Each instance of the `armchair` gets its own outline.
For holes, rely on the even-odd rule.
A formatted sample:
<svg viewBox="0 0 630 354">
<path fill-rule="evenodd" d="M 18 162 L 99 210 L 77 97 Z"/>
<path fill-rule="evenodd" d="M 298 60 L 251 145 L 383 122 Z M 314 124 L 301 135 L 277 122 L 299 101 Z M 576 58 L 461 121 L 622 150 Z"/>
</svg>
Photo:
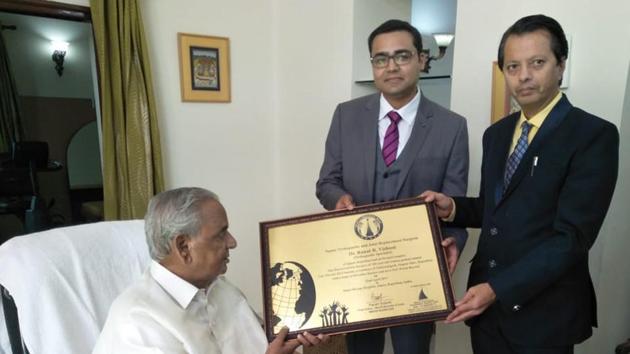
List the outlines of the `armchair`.
<svg viewBox="0 0 630 354">
<path fill-rule="evenodd" d="M 144 237 L 143 220 L 104 222 L 55 229 L 13 238 L 0 246 L 0 284 L 10 296 L 3 299 L 4 316 L 7 320 L 0 318 L 0 353 L 15 354 L 24 352 L 37 353 L 89 353 L 94 345 L 107 316 L 111 304 L 116 296 L 144 272 L 150 260 Z M 10 303 L 14 303 L 17 314 L 12 313 Z"/>
</svg>

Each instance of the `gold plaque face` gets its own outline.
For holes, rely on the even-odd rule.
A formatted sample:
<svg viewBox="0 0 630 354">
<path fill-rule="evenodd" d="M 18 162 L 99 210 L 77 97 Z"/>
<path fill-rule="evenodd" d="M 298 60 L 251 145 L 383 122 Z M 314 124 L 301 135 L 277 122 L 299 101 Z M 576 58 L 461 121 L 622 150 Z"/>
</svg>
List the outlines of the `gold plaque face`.
<svg viewBox="0 0 630 354">
<path fill-rule="evenodd" d="M 344 210 L 260 223 L 266 333 L 270 340 L 285 326 L 290 328 L 290 337 L 307 330 L 311 333 L 343 333 L 373 328 L 444 319 L 454 308 L 453 294 L 444 254 L 441 245 L 441 234 L 438 221 L 432 204 L 426 204 L 417 198 L 355 208 L 351 211 Z"/>
</svg>

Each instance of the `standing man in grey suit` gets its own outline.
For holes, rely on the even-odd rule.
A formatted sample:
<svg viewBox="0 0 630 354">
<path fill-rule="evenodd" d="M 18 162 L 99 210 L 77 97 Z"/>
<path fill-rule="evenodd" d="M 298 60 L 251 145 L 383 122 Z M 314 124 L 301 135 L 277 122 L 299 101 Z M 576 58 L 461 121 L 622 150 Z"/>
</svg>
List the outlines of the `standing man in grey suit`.
<svg viewBox="0 0 630 354">
<path fill-rule="evenodd" d="M 405 21 L 389 20 L 374 30 L 368 40 L 375 85 L 381 92 L 339 104 L 334 114 L 326 143 L 324 160 L 316 187 L 316 196 L 327 210 L 350 209 L 356 206 L 418 196 L 425 189 L 436 189 L 448 194 L 465 195 L 467 187 L 468 169 L 468 142 L 466 122 L 464 118 L 440 106 L 423 96 L 418 87 L 420 73 L 426 64 L 426 58 L 422 53 L 422 40 L 418 30 Z M 390 328 L 395 354 L 428 354 L 430 341 L 434 326 L 432 322 Z M 383 354 L 385 328 L 349 334 L 347 338 L 349 354 Z M 456 245 L 460 250 L 465 243 L 467 235 L 464 229 L 445 230 L 445 234 L 451 236 L 442 243 L 448 252 L 456 252 Z"/>
</svg>

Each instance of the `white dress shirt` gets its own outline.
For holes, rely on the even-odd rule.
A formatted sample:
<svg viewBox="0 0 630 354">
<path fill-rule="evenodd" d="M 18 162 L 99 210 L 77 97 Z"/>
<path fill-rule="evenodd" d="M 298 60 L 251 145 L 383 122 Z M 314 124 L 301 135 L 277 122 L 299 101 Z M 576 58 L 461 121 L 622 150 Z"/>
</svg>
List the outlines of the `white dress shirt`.
<svg viewBox="0 0 630 354">
<path fill-rule="evenodd" d="M 140 281 L 123 292 L 112 304 L 106 323 L 94 349 L 93 354 L 118 353 L 186 353 L 223 354 L 264 353 L 268 345 L 261 326 L 242 293 L 223 277 L 219 277 L 206 289 L 199 289 L 171 272 L 153 260 L 150 267 Z"/>
<path fill-rule="evenodd" d="M 378 125 L 378 132 L 380 145 L 382 149 L 384 139 L 387 129 L 391 123 L 391 121 L 386 114 L 393 110 L 397 112 L 402 118 L 398 124 L 399 141 L 398 142 L 397 158 L 399 157 L 410 137 L 417 113 L 421 97 L 419 88 L 416 94 L 412 100 L 404 106 L 397 110 L 392 107 L 382 94 L 380 97 L 380 105 Z"/>
</svg>

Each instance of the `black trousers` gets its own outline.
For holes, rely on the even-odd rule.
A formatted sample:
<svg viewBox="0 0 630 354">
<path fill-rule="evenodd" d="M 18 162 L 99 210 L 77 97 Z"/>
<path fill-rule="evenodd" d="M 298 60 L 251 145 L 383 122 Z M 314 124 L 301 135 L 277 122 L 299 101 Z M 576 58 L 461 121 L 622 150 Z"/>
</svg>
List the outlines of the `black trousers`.
<svg viewBox="0 0 630 354">
<path fill-rule="evenodd" d="M 474 354 L 573 354 L 574 350 L 574 346 L 540 347 L 520 346 L 510 342 L 503 334 L 498 326 L 490 328 L 473 325 L 470 330 L 472 346 Z"/>
<path fill-rule="evenodd" d="M 406 325 L 389 328 L 391 336 L 395 354 L 429 354 L 431 337 L 434 330 L 434 323 L 422 323 L 420 324 Z M 377 329 L 359 332 L 351 333 L 346 336 L 346 341 L 348 350 L 348 354 L 382 354 L 384 349 L 385 336 L 386 328 Z"/>
</svg>

